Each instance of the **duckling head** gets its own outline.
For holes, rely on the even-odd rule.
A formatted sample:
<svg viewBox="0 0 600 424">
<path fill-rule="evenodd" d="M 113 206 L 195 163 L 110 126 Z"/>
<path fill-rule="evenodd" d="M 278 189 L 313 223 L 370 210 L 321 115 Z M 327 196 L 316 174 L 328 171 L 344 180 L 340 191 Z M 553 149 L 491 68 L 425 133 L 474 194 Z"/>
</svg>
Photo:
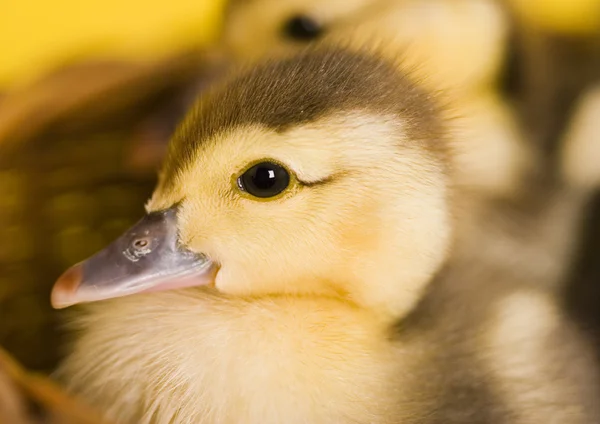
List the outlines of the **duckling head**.
<svg viewBox="0 0 600 424">
<path fill-rule="evenodd" d="M 509 21 L 501 4 L 495 0 L 448 1 L 444 0 L 347 0 L 229 0 L 227 4 L 224 27 L 221 36 L 220 45 L 233 57 L 239 60 L 256 60 L 268 53 L 292 51 L 319 40 L 350 40 L 352 44 L 365 45 L 381 44 L 383 53 L 394 59 L 402 51 L 404 69 L 412 67 L 423 76 L 422 83 L 427 84 L 434 90 L 456 91 L 460 94 L 483 90 L 495 89 L 505 56 L 505 47 L 509 31 Z"/>
<path fill-rule="evenodd" d="M 147 204 L 147 215 L 120 238 L 98 254 L 68 270 L 56 283 L 51 299 L 55 308 L 145 292 L 195 286 L 210 286 L 217 294 L 250 299 L 266 296 L 332 296 L 396 320 L 417 302 L 424 287 L 444 261 L 452 241 L 451 221 L 449 155 L 445 131 L 434 100 L 397 67 L 373 54 L 341 48 L 316 46 L 294 56 L 268 61 L 240 72 L 202 98 L 174 136 L 157 188 Z"/>
<path fill-rule="evenodd" d="M 324 2 L 317 0 L 228 0 L 226 4 L 225 23 L 221 38 L 221 44 L 230 54 L 239 59 L 257 59 L 264 56 L 268 52 L 286 52 L 323 38 L 334 28 L 344 24 L 353 15 L 360 12 L 364 13 L 371 5 L 378 6 L 380 2 L 372 2 L 368 0 L 359 0 L 345 1 L 335 0 Z"/>
</svg>

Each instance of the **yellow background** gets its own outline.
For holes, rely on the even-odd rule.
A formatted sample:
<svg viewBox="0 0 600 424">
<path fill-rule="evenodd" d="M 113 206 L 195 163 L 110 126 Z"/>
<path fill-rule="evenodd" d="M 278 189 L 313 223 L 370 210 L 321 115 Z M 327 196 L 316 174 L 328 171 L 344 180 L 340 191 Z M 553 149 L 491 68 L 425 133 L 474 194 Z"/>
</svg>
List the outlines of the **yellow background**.
<svg viewBox="0 0 600 424">
<path fill-rule="evenodd" d="M 571 34 L 585 34 L 597 32 L 600 26 L 600 0 L 507 0 L 517 11 L 523 19 L 539 27 L 562 33 Z"/>
<path fill-rule="evenodd" d="M 219 24 L 223 0 L 4 0 L 0 0 L 0 88 L 15 83 L 24 83 L 60 62 L 87 55 L 96 54 L 124 57 L 140 57 L 157 55 L 181 47 L 206 43 L 214 36 Z"/>
<path fill-rule="evenodd" d="M 140 57 L 159 54 L 176 48 L 210 41 L 217 29 L 224 0 L 0 0 L 0 87 L 15 83 L 23 83 L 63 60 L 68 60 L 82 55 L 101 54 L 122 57 Z M 600 26 L 600 0 L 507 0 L 515 5 L 523 17 L 544 27 L 566 32 L 585 32 Z"/>
</svg>

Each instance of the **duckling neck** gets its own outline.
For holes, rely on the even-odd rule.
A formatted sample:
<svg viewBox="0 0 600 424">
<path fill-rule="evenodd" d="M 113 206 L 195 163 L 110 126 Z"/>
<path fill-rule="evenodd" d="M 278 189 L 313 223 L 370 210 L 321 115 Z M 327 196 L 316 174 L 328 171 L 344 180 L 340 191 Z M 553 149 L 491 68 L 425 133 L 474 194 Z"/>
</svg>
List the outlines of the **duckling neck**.
<svg viewBox="0 0 600 424">
<path fill-rule="evenodd" d="M 120 299 L 106 304 L 94 305 L 80 321 L 83 330 L 72 353 L 59 372 L 73 390 L 118 422 L 154 423 L 187 422 L 218 423 L 391 423 L 393 405 L 397 403 L 394 363 L 392 346 L 380 321 L 367 311 L 333 299 L 286 297 L 255 300 L 228 299 L 197 291 L 181 291 Z"/>
</svg>

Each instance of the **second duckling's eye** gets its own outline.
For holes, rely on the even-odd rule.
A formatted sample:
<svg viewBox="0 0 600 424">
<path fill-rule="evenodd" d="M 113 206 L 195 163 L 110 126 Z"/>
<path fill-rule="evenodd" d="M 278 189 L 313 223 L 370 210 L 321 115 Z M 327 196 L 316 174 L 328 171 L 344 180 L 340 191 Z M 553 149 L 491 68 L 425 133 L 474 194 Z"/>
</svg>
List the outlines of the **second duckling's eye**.
<svg viewBox="0 0 600 424">
<path fill-rule="evenodd" d="M 289 19 L 285 24 L 283 28 L 284 35 L 289 38 L 300 41 L 310 41 L 320 37 L 323 27 L 315 20 L 308 16 L 302 15 L 298 15 Z"/>
<path fill-rule="evenodd" d="M 289 186 L 290 180 L 290 176 L 288 172 L 285 168 L 278 164 L 270 162 L 263 162 L 253 166 L 246 171 L 238 178 L 237 183 L 240 189 L 258 198 L 266 198 L 273 197 L 281 193 Z"/>
</svg>

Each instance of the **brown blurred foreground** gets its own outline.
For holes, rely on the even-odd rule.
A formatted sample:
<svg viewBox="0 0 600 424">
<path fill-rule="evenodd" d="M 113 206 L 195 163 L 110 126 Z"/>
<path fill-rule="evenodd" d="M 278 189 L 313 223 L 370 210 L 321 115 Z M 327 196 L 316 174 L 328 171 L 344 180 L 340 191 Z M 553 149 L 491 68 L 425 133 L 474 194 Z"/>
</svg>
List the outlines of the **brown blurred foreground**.
<svg viewBox="0 0 600 424">
<path fill-rule="evenodd" d="M 97 413 L 77 400 L 67 395 L 56 385 L 46 377 L 25 371 L 21 366 L 4 351 L 0 348 L 0 423 L 13 424 L 108 424 L 102 420 Z"/>
</svg>

